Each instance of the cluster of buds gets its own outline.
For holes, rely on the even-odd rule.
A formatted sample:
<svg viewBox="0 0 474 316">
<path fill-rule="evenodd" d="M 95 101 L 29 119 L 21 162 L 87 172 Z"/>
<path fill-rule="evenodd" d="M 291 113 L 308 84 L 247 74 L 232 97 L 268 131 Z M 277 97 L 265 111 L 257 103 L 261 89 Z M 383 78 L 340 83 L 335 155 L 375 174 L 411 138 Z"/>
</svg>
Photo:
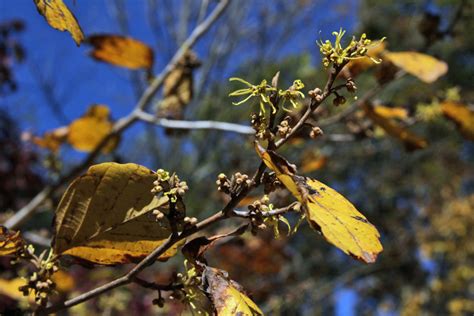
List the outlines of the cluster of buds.
<svg viewBox="0 0 474 316">
<path fill-rule="evenodd" d="M 292 119 L 289 117 L 285 117 L 280 123 L 278 126 L 278 134 L 279 136 L 284 138 L 285 137 L 290 133 L 292 129 L 290 126 L 289 121 Z"/>
<path fill-rule="evenodd" d="M 323 93 L 321 89 L 320 88 L 316 88 L 314 89 L 309 91 L 308 93 L 311 98 L 318 104 L 320 104 L 323 100 Z"/>
<path fill-rule="evenodd" d="M 256 138 L 259 139 L 267 139 L 271 137 L 271 133 L 267 130 L 267 120 L 265 116 L 258 114 L 252 114 L 251 117 L 251 122 L 250 122 L 252 127 L 256 132 Z"/>
<path fill-rule="evenodd" d="M 222 192 L 226 194 L 234 195 L 241 191 L 242 189 L 247 188 L 252 185 L 252 181 L 248 175 L 237 172 L 230 179 L 223 173 L 219 174 L 216 183 L 218 187 L 218 191 Z"/>
<path fill-rule="evenodd" d="M 346 86 L 347 91 L 351 93 L 355 93 L 357 91 L 357 87 L 353 79 L 352 78 L 348 78 L 346 81 L 345 88 Z"/>
<path fill-rule="evenodd" d="M 315 139 L 324 134 L 322 129 L 319 127 L 312 127 L 311 131 L 309 135 L 311 139 Z"/>
<path fill-rule="evenodd" d="M 354 36 L 346 47 L 342 47 L 341 41 L 345 33 L 341 28 L 340 31 L 331 33 L 336 37 L 334 44 L 329 40 L 327 40 L 324 42 L 321 41 L 317 43 L 320 48 L 320 53 L 324 56 L 322 61 L 324 66 L 327 67 L 332 63 L 338 67 L 342 66 L 351 60 L 361 58 L 366 56 L 370 58 L 374 63 L 379 63 L 381 61 L 366 55 L 369 47 L 373 43 L 369 38 L 368 40 L 365 33 L 361 35 L 360 39 L 356 40 Z"/>
<path fill-rule="evenodd" d="M 346 98 L 343 96 L 336 93 L 334 94 L 336 95 L 335 98 L 333 100 L 333 104 L 334 106 L 338 106 L 342 105 L 346 103 Z"/>
<path fill-rule="evenodd" d="M 35 302 L 41 306 L 45 306 L 47 302 L 48 297 L 55 291 L 56 285 L 51 278 L 53 274 L 59 270 L 57 263 L 53 258 L 52 251 L 50 251 L 48 258 L 44 259 L 46 253 L 46 249 L 38 258 L 32 254 L 32 260 L 33 264 L 37 267 L 37 272 L 35 272 L 29 277 L 26 285 L 19 287 L 19 289 L 24 296 L 28 296 L 31 291 L 35 294 Z"/>
<path fill-rule="evenodd" d="M 268 195 L 264 195 L 261 199 L 255 201 L 251 204 L 248 207 L 248 208 L 251 213 L 259 213 L 266 212 L 270 211 L 273 207 L 273 206 L 270 202 Z"/>
<path fill-rule="evenodd" d="M 185 195 L 185 193 L 190 189 L 185 181 L 180 181 L 179 177 L 175 174 L 170 175 L 169 172 L 162 169 L 158 169 L 156 173 L 158 178 L 153 183 L 154 186 L 151 191 L 154 194 L 158 194 L 162 192 L 167 196 L 173 201 L 177 201 L 177 197 L 181 197 Z"/>
<path fill-rule="evenodd" d="M 263 175 L 261 180 L 264 187 L 264 192 L 265 194 L 269 194 L 277 189 L 283 187 L 282 183 L 279 181 L 274 173 L 270 173 L 266 172 Z"/>
</svg>

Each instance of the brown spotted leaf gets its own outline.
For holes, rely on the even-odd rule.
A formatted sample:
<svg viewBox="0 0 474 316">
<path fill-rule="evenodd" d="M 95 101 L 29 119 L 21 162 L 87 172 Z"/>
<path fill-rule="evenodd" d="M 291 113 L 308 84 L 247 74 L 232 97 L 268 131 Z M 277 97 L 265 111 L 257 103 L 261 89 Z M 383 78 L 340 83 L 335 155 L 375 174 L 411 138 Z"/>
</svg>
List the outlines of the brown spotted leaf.
<svg viewBox="0 0 474 316">
<path fill-rule="evenodd" d="M 63 2 L 62 0 L 34 0 L 36 5 L 37 9 L 41 15 L 43 15 L 49 25 L 55 29 L 62 31 L 68 31 L 71 35 L 78 46 L 84 39 L 84 35 L 75 17 L 68 8 Z"/>
<path fill-rule="evenodd" d="M 90 167 L 87 173 L 73 181 L 64 194 L 57 208 L 54 227 L 55 231 L 55 237 L 53 247 L 55 253 L 59 255 L 71 255 L 94 263 L 105 264 L 114 264 L 134 262 L 144 257 L 165 241 L 172 231 L 166 219 L 159 221 L 149 213 L 153 210 L 167 204 L 168 198 L 164 197 L 159 199 L 150 192 L 157 177 L 154 172 L 142 166 L 134 164 L 103 163 Z M 177 250 L 175 246 L 159 258 L 164 260 L 174 255 Z"/>
<path fill-rule="evenodd" d="M 115 65 L 131 69 L 149 69 L 153 68 L 154 56 L 153 50 L 146 44 L 133 38 L 117 35 L 100 34 L 88 37 L 88 42 L 95 48 L 89 53 L 95 59 Z"/>
<path fill-rule="evenodd" d="M 20 250 L 24 247 L 25 243 L 19 232 L 9 231 L 5 226 L 0 226 L 0 256 L 10 255 L 14 254 L 19 250 Z"/>
<path fill-rule="evenodd" d="M 358 259 L 367 263 L 371 263 L 375 262 L 377 256 L 383 249 L 379 239 L 380 235 L 376 228 L 355 208 L 353 204 L 335 190 L 316 180 L 296 175 L 295 167 L 289 164 L 288 161 L 273 151 L 267 151 L 256 142 L 256 148 L 257 152 L 267 167 L 274 171 L 279 179 L 285 186 L 302 204 L 305 210 L 307 219 L 312 227 L 320 232 L 326 240 L 346 253 Z"/>
<path fill-rule="evenodd" d="M 216 314 L 219 316 L 228 316 L 239 315 L 244 316 L 263 315 L 263 313 L 260 309 L 243 291 L 242 287 L 237 283 L 228 279 L 227 274 L 225 271 L 210 267 L 206 267 L 204 271 L 203 275 L 208 285 L 207 291 L 216 310 Z"/>
</svg>

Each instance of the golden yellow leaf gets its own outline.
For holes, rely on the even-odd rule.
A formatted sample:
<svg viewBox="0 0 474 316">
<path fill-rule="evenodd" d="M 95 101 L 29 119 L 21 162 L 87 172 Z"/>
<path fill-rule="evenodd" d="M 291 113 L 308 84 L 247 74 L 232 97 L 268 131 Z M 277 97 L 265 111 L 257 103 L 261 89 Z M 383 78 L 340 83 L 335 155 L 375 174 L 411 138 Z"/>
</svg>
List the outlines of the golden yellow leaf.
<svg viewBox="0 0 474 316">
<path fill-rule="evenodd" d="M 185 107 L 190 103 L 193 97 L 193 70 L 200 65 L 200 63 L 195 54 L 191 51 L 187 51 L 175 68 L 166 78 L 164 82 L 163 93 L 163 100 L 159 106 L 158 116 L 173 119 L 182 119 Z"/>
<path fill-rule="evenodd" d="M 260 309 L 243 291 L 242 287 L 237 283 L 227 278 L 227 274 L 225 271 L 209 267 L 205 267 L 204 276 L 209 286 L 207 290 L 215 308 L 218 316 L 229 316 L 240 315 L 244 316 L 263 315 L 263 313 Z"/>
<path fill-rule="evenodd" d="M 23 300 L 27 300 L 31 303 L 35 301 L 35 296 L 33 292 L 29 293 L 30 294 L 26 297 L 22 295 L 24 294 L 18 289 L 21 287 L 26 285 L 27 284 L 26 279 L 20 278 L 15 278 L 11 280 L 0 279 L 0 294 L 3 295 L 10 297 L 12 299 L 19 301 Z"/>
<path fill-rule="evenodd" d="M 308 173 L 323 168 L 326 164 L 328 160 L 327 157 L 319 153 L 312 151 L 308 151 L 304 153 L 301 159 L 301 165 L 300 169 L 302 173 Z"/>
<path fill-rule="evenodd" d="M 426 140 L 414 134 L 404 127 L 400 125 L 395 121 L 378 114 L 370 104 L 364 104 L 363 108 L 366 114 L 374 123 L 380 127 L 387 133 L 393 137 L 397 138 L 403 142 L 407 150 L 413 150 L 425 148 L 428 144 Z"/>
<path fill-rule="evenodd" d="M 40 14 L 44 16 L 48 24 L 55 29 L 62 31 L 68 31 L 71 35 L 78 46 L 84 39 L 84 35 L 74 15 L 70 11 L 66 5 L 64 4 L 62 0 L 34 0 L 37 8 Z"/>
<path fill-rule="evenodd" d="M 2 256 L 14 254 L 23 247 L 25 243 L 19 232 L 14 232 L 9 230 L 3 226 L 0 226 L 0 256 Z"/>
<path fill-rule="evenodd" d="M 33 136 L 32 141 L 36 145 L 49 150 L 53 152 L 57 152 L 61 146 L 67 139 L 69 131 L 69 126 L 63 126 L 65 127 L 60 127 L 51 131 L 45 132 L 43 137 Z"/>
<path fill-rule="evenodd" d="M 153 50 L 147 45 L 142 42 L 129 37 L 114 35 L 101 34 L 88 37 L 88 42 L 95 48 L 89 53 L 93 58 L 115 65 L 131 69 L 141 69 L 139 68 L 149 69 L 153 68 L 154 56 Z"/>
<path fill-rule="evenodd" d="M 56 284 L 56 285 L 55 289 L 59 291 L 64 293 L 73 291 L 75 288 L 76 283 L 73 277 L 65 271 L 60 270 L 56 272 L 51 276 L 52 281 Z"/>
<path fill-rule="evenodd" d="M 89 152 L 95 149 L 105 136 L 106 137 L 111 131 L 113 126 L 113 124 L 110 118 L 110 111 L 107 106 L 98 104 L 90 107 L 84 116 L 72 122 L 69 127 L 69 132 L 67 138 L 68 143 L 74 148 L 79 151 Z M 110 140 L 107 145 L 103 148 L 103 152 L 106 153 L 112 151 L 118 143 L 118 138 L 116 137 Z"/>
<path fill-rule="evenodd" d="M 56 210 L 55 227 L 54 252 L 59 255 L 68 254 L 92 262 L 102 264 L 113 264 L 134 262 L 146 256 L 155 248 L 162 244 L 171 232 L 167 219 L 157 220 L 149 212 L 165 205 L 168 201 L 167 197 L 158 198 L 150 192 L 157 177 L 155 173 L 145 167 L 135 164 L 102 163 L 89 168 L 87 173 L 74 180 L 64 194 Z M 177 245 L 159 258 L 165 260 L 175 254 Z"/>
<path fill-rule="evenodd" d="M 321 232 L 327 241 L 348 254 L 367 263 L 371 263 L 375 262 L 377 256 L 383 249 L 379 239 L 380 235 L 376 228 L 345 198 L 336 191 L 324 184 L 316 180 L 298 176 L 294 167 L 288 163 L 288 161 L 273 151 L 268 151 L 256 143 L 256 148 L 257 152 L 268 168 L 274 171 L 279 179 L 285 186 L 302 204 L 305 210 L 307 219 L 312 227 Z"/>
<path fill-rule="evenodd" d="M 400 68 L 416 77 L 426 83 L 431 83 L 435 81 L 440 77 L 447 73 L 448 70 L 448 66 L 445 62 L 428 55 L 416 52 L 411 52 L 386 52 L 383 56 L 383 58 L 388 60 Z"/>
<path fill-rule="evenodd" d="M 400 107 L 389 107 L 382 105 L 376 105 L 373 109 L 377 115 L 381 116 L 388 119 L 392 119 L 393 118 L 403 120 L 408 118 L 408 113 L 407 109 Z"/>
<path fill-rule="evenodd" d="M 444 115 L 451 120 L 455 122 L 458 127 L 459 127 L 460 131 L 464 137 L 470 140 L 474 140 L 474 112 L 465 105 L 455 102 L 450 101 L 446 101 L 441 104 L 441 108 Z"/>
</svg>

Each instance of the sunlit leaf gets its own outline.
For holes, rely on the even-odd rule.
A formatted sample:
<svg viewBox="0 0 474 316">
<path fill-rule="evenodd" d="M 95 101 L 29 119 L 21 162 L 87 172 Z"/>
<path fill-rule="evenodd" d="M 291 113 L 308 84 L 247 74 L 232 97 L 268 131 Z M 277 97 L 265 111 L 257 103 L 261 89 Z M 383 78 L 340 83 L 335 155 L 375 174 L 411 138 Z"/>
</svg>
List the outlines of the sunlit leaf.
<svg viewBox="0 0 474 316">
<path fill-rule="evenodd" d="M 373 108 L 376 114 L 385 118 L 390 119 L 394 118 L 397 119 L 404 120 L 408 118 L 408 113 L 407 109 L 400 107 L 389 107 L 382 105 L 377 105 Z"/>
<path fill-rule="evenodd" d="M 15 254 L 18 250 L 22 249 L 25 243 L 19 232 L 14 232 L 9 230 L 3 226 L 0 226 L 0 256 Z"/>
<path fill-rule="evenodd" d="M 73 181 L 64 194 L 56 211 L 55 226 L 54 252 L 59 255 L 72 255 L 98 264 L 114 264 L 132 262 L 139 260 L 147 255 L 155 248 L 162 244 L 171 232 L 167 219 L 157 220 L 149 212 L 167 204 L 168 197 L 158 198 L 150 192 L 157 177 L 154 172 L 142 166 L 134 164 L 102 163 L 89 168 L 87 173 Z M 174 246 L 159 258 L 164 260 L 177 253 Z"/>
<path fill-rule="evenodd" d="M 84 116 L 72 122 L 69 127 L 69 133 L 67 139 L 68 143 L 74 148 L 79 151 L 89 152 L 95 149 L 105 136 L 106 136 L 111 132 L 113 125 L 112 121 L 110 119 L 110 111 L 107 106 L 98 104 L 90 107 Z M 118 138 L 112 138 L 102 151 L 106 153 L 112 151 L 116 146 L 118 142 Z"/>
<path fill-rule="evenodd" d="M 75 17 L 68 8 L 63 2 L 62 0 L 34 0 L 37 8 L 40 14 L 44 16 L 48 24 L 55 29 L 62 31 L 68 31 L 71 35 L 78 46 L 84 39 L 84 35 Z"/>
<path fill-rule="evenodd" d="M 227 316 L 240 315 L 244 316 L 259 315 L 263 315 L 263 313 L 260 309 L 243 291 L 242 287 L 237 283 L 228 279 L 227 274 L 225 271 L 209 267 L 205 267 L 204 276 L 209 286 L 207 290 L 215 308 L 218 316 Z"/>
<path fill-rule="evenodd" d="M 383 56 L 383 58 L 389 60 L 398 67 L 411 74 L 426 83 L 431 83 L 435 81 L 440 77 L 447 73 L 448 69 L 448 66 L 445 62 L 428 55 L 416 52 L 386 52 Z"/>
<path fill-rule="evenodd" d="M 308 151 L 303 153 L 301 160 L 301 164 L 300 169 L 302 173 L 307 173 L 318 170 L 324 167 L 326 164 L 328 160 L 327 156 L 325 156 L 317 152 L 313 151 Z"/>
<path fill-rule="evenodd" d="M 474 140 L 474 111 L 469 108 L 465 105 L 460 103 L 447 101 L 441 104 L 441 108 L 444 115 L 451 120 L 455 122 L 464 137 L 470 140 Z"/>
<path fill-rule="evenodd" d="M 31 304 L 35 300 L 35 296 L 33 292 L 29 293 L 29 294 L 26 298 L 23 294 L 19 289 L 21 287 L 27 285 L 27 280 L 22 278 L 15 278 L 11 280 L 0 279 L 0 295 L 4 295 L 8 297 L 17 301 L 24 301 L 28 300 Z"/>
<path fill-rule="evenodd" d="M 115 65 L 131 69 L 141 69 L 139 68 L 149 69 L 153 68 L 154 56 L 153 50 L 147 45 L 142 42 L 132 38 L 118 35 L 113 35 L 101 34 L 88 37 L 88 42 L 95 48 L 89 53 L 95 59 Z"/>
<path fill-rule="evenodd" d="M 62 270 L 55 272 L 51 277 L 52 280 L 56 285 L 55 289 L 59 291 L 64 293 L 73 291 L 75 289 L 76 283 L 74 278 L 68 273 Z"/>
<path fill-rule="evenodd" d="M 377 256 L 383 249 L 379 239 L 380 235 L 376 228 L 345 198 L 336 191 L 324 184 L 316 180 L 298 176 L 294 167 L 287 162 L 283 157 L 272 151 L 267 151 L 256 143 L 256 148 L 257 152 L 268 168 L 274 171 L 279 179 L 285 186 L 302 204 L 305 210 L 307 219 L 312 227 L 320 232 L 324 236 L 326 240 L 346 253 L 354 257 L 367 263 L 371 263 L 375 262 Z"/>
<path fill-rule="evenodd" d="M 402 141 L 405 145 L 408 150 L 413 150 L 425 148 L 428 144 L 426 140 L 416 135 L 395 121 L 385 117 L 378 114 L 370 104 L 364 104 L 364 110 L 366 114 L 373 122 L 384 130 L 388 134 Z"/>
<path fill-rule="evenodd" d="M 33 143 L 40 147 L 45 148 L 53 152 L 57 152 L 61 146 L 67 139 L 69 131 L 69 126 L 64 126 L 66 127 L 61 127 L 44 133 L 43 137 L 35 136 L 31 139 Z"/>
</svg>

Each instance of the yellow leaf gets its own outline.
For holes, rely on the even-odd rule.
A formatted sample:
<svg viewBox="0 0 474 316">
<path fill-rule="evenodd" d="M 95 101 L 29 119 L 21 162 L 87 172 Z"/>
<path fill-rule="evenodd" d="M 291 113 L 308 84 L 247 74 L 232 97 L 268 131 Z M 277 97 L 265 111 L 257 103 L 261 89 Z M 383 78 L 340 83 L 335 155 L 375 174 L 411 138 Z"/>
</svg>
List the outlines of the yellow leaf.
<svg viewBox="0 0 474 316">
<path fill-rule="evenodd" d="M 425 54 L 414 52 L 386 52 L 383 56 L 384 58 L 390 61 L 398 67 L 411 74 L 426 83 L 431 83 L 435 81 L 440 77 L 447 73 L 448 69 L 448 65 L 444 62 L 433 57 Z"/>
<path fill-rule="evenodd" d="M 0 226 L 0 256 L 2 256 L 14 254 L 23 247 L 25 243 L 19 232 L 14 232 L 9 230 L 3 226 Z"/>
<path fill-rule="evenodd" d="M 387 133 L 393 137 L 400 139 L 405 145 L 408 150 L 413 150 L 425 148 L 428 144 L 426 140 L 416 135 L 394 121 L 381 115 L 377 113 L 371 105 L 365 103 L 364 110 L 366 114 L 375 124 L 379 126 Z"/>
<path fill-rule="evenodd" d="M 323 155 L 313 151 L 309 151 L 304 153 L 302 158 L 301 161 L 301 172 L 304 173 L 308 173 L 322 168 L 326 165 L 327 161 L 327 157 Z"/>
<path fill-rule="evenodd" d="M 209 267 L 205 267 L 204 276 L 206 279 L 209 286 L 207 290 L 210 296 L 218 316 L 229 316 L 240 315 L 244 316 L 263 315 L 263 313 L 260 309 L 247 295 L 243 293 L 243 290 L 239 284 L 233 281 L 228 279 L 225 271 Z"/>
<path fill-rule="evenodd" d="M 34 0 L 37 8 L 40 14 L 44 16 L 48 24 L 55 29 L 62 31 L 68 31 L 71 35 L 78 46 L 80 45 L 84 38 L 84 35 L 74 15 L 70 11 L 66 5 L 64 4 L 62 0 Z"/>
<path fill-rule="evenodd" d="M 383 249 L 379 239 L 380 235 L 376 228 L 346 199 L 336 191 L 319 181 L 303 177 L 296 175 L 296 171 L 294 167 L 287 162 L 283 157 L 272 151 L 267 151 L 256 142 L 256 148 L 257 152 L 268 168 L 274 171 L 279 179 L 285 186 L 302 204 L 305 210 L 307 219 L 312 227 L 321 232 L 327 241 L 348 254 L 367 263 L 371 263 L 375 262 L 377 256 Z"/>
<path fill-rule="evenodd" d="M 113 124 L 109 117 L 110 111 L 107 106 L 98 104 L 90 107 L 84 116 L 72 122 L 69 127 L 69 131 L 67 139 L 68 143 L 74 148 L 79 151 L 89 152 L 95 149 L 102 140 L 105 137 L 112 131 Z M 103 150 L 106 153 L 112 151 L 118 143 L 118 138 L 116 137 L 110 140 Z"/>
<path fill-rule="evenodd" d="M 3 295 L 7 296 L 14 300 L 19 301 L 23 300 L 25 301 L 27 300 L 32 303 L 35 299 L 34 293 L 32 291 L 27 297 L 23 296 L 23 293 L 18 289 L 21 287 L 27 285 L 26 279 L 20 278 L 15 278 L 11 280 L 0 279 L 0 294 Z"/>
<path fill-rule="evenodd" d="M 73 277 L 65 271 L 60 270 L 56 272 L 51 276 L 52 281 L 56 284 L 56 290 L 57 290 L 64 293 L 73 291 L 75 287 L 76 283 Z"/>
<path fill-rule="evenodd" d="M 446 101 L 441 104 L 441 108 L 444 115 L 448 118 L 456 123 L 464 137 L 470 140 L 474 140 L 474 112 L 466 106 L 462 104 L 450 101 Z"/>
<path fill-rule="evenodd" d="M 36 145 L 47 149 L 53 152 L 57 152 L 62 144 L 67 140 L 68 135 L 69 131 L 69 126 L 60 127 L 51 131 L 46 132 L 42 137 L 33 136 L 32 141 Z"/>
<path fill-rule="evenodd" d="M 134 262 L 146 256 L 155 248 L 161 245 L 171 232 L 167 218 L 159 221 L 149 213 L 153 210 L 163 206 L 169 201 L 167 197 L 158 198 L 150 192 L 157 177 L 154 172 L 142 166 L 135 164 L 102 163 L 89 168 L 88 172 L 72 182 L 64 194 L 57 208 L 55 220 L 55 236 L 53 249 L 56 254 L 61 255 L 67 254 L 100 264 L 113 264 Z M 177 245 L 159 258 L 165 260 L 175 254 Z"/>
<path fill-rule="evenodd" d="M 142 42 L 129 37 L 127 37 L 116 35 L 108 35 L 104 34 L 102 35 L 95 35 L 88 37 L 88 41 L 94 48 L 90 53 L 91 56 L 96 59 L 102 61 L 115 65 L 131 69 L 141 69 L 139 68 L 151 69 L 154 61 L 154 54 L 152 49 L 147 45 Z"/>
<path fill-rule="evenodd" d="M 408 112 L 405 108 L 399 107 L 389 107 L 381 105 L 378 105 L 374 107 L 374 112 L 378 115 L 388 119 L 394 118 L 397 119 L 404 120 L 408 118 Z"/>
</svg>

